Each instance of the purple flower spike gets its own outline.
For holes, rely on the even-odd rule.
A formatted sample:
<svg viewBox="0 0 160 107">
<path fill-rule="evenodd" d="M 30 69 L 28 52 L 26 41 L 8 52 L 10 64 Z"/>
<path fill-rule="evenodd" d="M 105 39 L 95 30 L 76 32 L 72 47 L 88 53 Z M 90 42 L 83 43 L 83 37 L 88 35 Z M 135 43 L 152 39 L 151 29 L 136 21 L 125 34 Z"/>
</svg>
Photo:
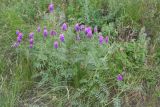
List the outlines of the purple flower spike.
<svg viewBox="0 0 160 107">
<path fill-rule="evenodd" d="M 117 79 L 118 81 L 122 81 L 123 80 L 123 76 L 120 74 L 118 74 Z"/>
<path fill-rule="evenodd" d="M 38 26 L 37 31 L 38 32 L 42 31 L 41 30 L 40 26 Z"/>
<path fill-rule="evenodd" d="M 19 37 L 17 37 L 17 42 L 20 43 L 22 39 Z"/>
<path fill-rule="evenodd" d="M 102 45 L 103 43 L 103 39 L 104 39 L 102 35 L 100 35 L 99 38 L 99 44 Z"/>
<path fill-rule="evenodd" d="M 88 39 L 89 38 L 92 38 L 93 34 L 92 35 L 92 30 L 89 30 L 87 34 Z"/>
<path fill-rule="evenodd" d="M 80 24 L 80 30 L 83 31 L 84 31 L 85 27 L 86 26 L 82 24 L 81 26 Z"/>
<path fill-rule="evenodd" d="M 34 34 L 32 31 L 29 35 L 29 39 L 33 38 Z"/>
<path fill-rule="evenodd" d="M 46 28 L 44 28 L 43 35 L 45 39 L 48 35 L 48 32 Z"/>
<path fill-rule="evenodd" d="M 107 37 L 106 35 L 105 42 L 108 43 L 109 39 L 108 35 Z"/>
<path fill-rule="evenodd" d="M 57 34 L 53 29 L 50 33 L 51 37 L 52 36 L 58 35 Z"/>
<path fill-rule="evenodd" d="M 97 26 L 95 26 L 94 29 L 94 33 L 97 33 L 98 29 L 97 31 Z"/>
<path fill-rule="evenodd" d="M 23 36 L 24 35 L 20 32 L 18 35 L 18 37 L 22 38 Z"/>
<path fill-rule="evenodd" d="M 20 43 L 22 40 L 23 34 L 21 33 L 19 33 L 17 38 L 17 42 Z"/>
<path fill-rule="evenodd" d="M 54 44 L 54 48 L 56 48 L 57 50 L 58 46 L 58 41 L 55 41 Z"/>
<path fill-rule="evenodd" d="M 64 32 L 65 31 L 67 30 L 67 24 L 65 23 L 64 22 L 61 28 Z"/>
<path fill-rule="evenodd" d="M 80 27 L 78 23 L 77 23 L 74 28 L 76 32 L 79 32 L 80 31 Z"/>
<path fill-rule="evenodd" d="M 51 4 L 49 4 L 48 9 L 50 12 L 50 13 L 54 11 L 54 6 L 51 2 Z"/>
<path fill-rule="evenodd" d="M 86 29 L 85 27 L 85 32 L 86 36 L 89 32 L 92 32 L 92 28 L 91 27 L 87 27 Z"/>
<path fill-rule="evenodd" d="M 34 39 L 32 38 L 29 40 L 30 44 L 33 44 L 34 43 Z"/>
<path fill-rule="evenodd" d="M 59 36 L 61 42 L 64 42 L 64 35 L 62 34 L 60 34 L 60 38 Z"/>
</svg>

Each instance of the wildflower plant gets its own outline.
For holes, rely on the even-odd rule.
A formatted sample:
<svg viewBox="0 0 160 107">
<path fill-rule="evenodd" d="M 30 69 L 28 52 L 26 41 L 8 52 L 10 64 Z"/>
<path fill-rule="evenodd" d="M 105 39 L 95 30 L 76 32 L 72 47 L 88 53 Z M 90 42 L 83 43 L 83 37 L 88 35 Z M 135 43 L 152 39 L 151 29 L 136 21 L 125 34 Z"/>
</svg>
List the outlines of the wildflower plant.
<svg viewBox="0 0 160 107">
<path fill-rule="evenodd" d="M 48 85 L 52 87 L 56 87 L 65 86 L 68 95 L 71 90 L 72 95 L 71 98 L 66 99 L 65 92 L 60 93 L 64 96 L 65 101 L 71 100 L 73 104 L 74 101 L 81 102 L 82 99 L 87 99 L 83 101 L 86 103 L 91 101 L 95 104 L 103 105 L 107 104 L 109 96 L 110 86 L 115 88 L 117 80 L 122 82 L 125 78 L 120 74 L 122 71 L 124 66 L 132 71 L 131 67 L 136 65 L 132 63 L 132 59 L 136 58 L 140 61 L 144 62 L 146 53 L 144 55 L 142 50 L 135 45 L 131 44 L 126 44 L 118 43 L 110 38 L 111 36 L 109 32 L 114 32 L 116 35 L 115 30 L 110 31 L 112 27 L 108 26 L 103 28 L 100 35 L 95 24 L 94 30 L 90 25 L 86 25 L 77 23 L 72 26 L 67 23 L 57 23 L 60 21 L 46 20 L 47 23 L 42 24 L 42 25 L 35 28 L 35 31 L 32 31 L 29 35 L 29 47 L 34 49 L 26 50 L 25 54 L 29 60 L 29 57 L 32 63 L 33 61 L 33 65 L 32 65 L 36 75 L 34 78 L 42 77 L 39 81 L 38 86 L 41 87 Z M 22 40 L 23 34 L 16 32 L 18 46 Z M 145 48 L 146 48 L 145 38 L 140 38 L 140 41 L 136 41 Z M 48 7 L 49 12 L 52 13 L 56 7 L 51 3 Z M 142 53 L 140 56 L 136 56 L 136 51 Z M 129 58 L 128 59 L 127 54 L 131 54 Z M 135 52 L 132 55 L 129 51 Z M 129 48 L 131 47 L 135 48 L 132 50 Z M 49 38 L 48 35 L 52 36 L 52 38 Z M 43 31 L 40 29 L 44 27 Z M 59 103 L 58 100 L 54 102 Z M 57 90 L 55 93 L 59 93 Z M 45 42 L 42 40 L 45 39 Z"/>
</svg>

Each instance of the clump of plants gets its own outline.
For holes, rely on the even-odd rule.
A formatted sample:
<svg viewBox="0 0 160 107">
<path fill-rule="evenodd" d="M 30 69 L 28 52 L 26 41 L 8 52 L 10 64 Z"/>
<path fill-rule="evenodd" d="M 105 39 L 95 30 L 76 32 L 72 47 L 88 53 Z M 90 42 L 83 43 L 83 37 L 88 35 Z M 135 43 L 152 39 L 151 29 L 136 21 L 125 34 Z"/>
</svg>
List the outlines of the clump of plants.
<svg viewBox="0 0 160 107">
<path fill-rule="evenodd" d="M 17 38 L 12 45 L 12 50 L 15 50 L 16 58 L 14 69 L 15 72 L 10 74 L 9 78 L 14 81 L 7 82 L 4 78 L 2 80 L 10 85 L 3 86 L 2 92 L 6 92 L 1 95 L 7 100 L 5 106 L 58 106 L 84 106 L 97 107 L 110 106 L 119 107 L 125 105 L 134 105 L 134 103 L 138 104 L 146 101 L 145 97 L 148 92 L 147 88 L 156 84 L 157 80 L 151 78 L 156 77 L 153 73 L 154 69 L 149 68 L 148 50 L 149 40 L 146 33 L 145 27 L 141 28 L 140 33 L 138 30 L 135 38 L 129 38 L 129 41 L 119 41 L 115 39 L 122 33 L 117 30 L 122 27 L 115 25 L 121 20 L 120 18 L 125 19 L 119 12 L 124 10 L 116 10 L 116 2 L 112 1 L 107 2 L 102 0 L 97 6 L 105 5 L 102 3 L 109 3 L 110 7 L 103 7 L 103 9 L 107 9 L 115 4 L 115 8 L 109 13 L 105 10 L 90 11 L 97 8 L 94 0 L 84 0 L 85 5 L 83 7 L 83 2 L 76 0 L 75 3 L 81 3 L 82 8 L 75 6 L 63 7 L 67 18 L 63 15 L 58 6 L 51 3 L 48 6 L 48 10 L 45 5 L 43 10 L 47 10 L 41 23 L 39 20 L 37 25 L 31 25 L 31 30 L 25 29 L 19 26 L 14 34 Z M 75 16 L 79 17 L 83 13 L 86 19 L 82 18 L 74 18 L 73 22 L 71 21 L 74 15 L 70 14 L 70 12 L 75 10 L 72 8 L 76 8 L 76 12 L 82 9 L 81 12 L 76 14 Z M 31 11 L 29 13 L 33 18 L 34 16 Z M 10 91 L 7 95 L 5 88 Z M 99 22 L 98 17 L 103 18 Z M 115 9 L 115 13 L 111 14 L 111 13 Z M 23 19 L 27 18 L 24 14 Z M 92 3 L 94 3 L 88 7 L 88 5 Z M 116 16 L 120 19 L 116 20 Z M 134 96 L 137 96 L 136 101 Z M 40 10 L 34 10 L 35 12 Z M 4 68 L 3 66 L 0 70 Z"/>
</svg>

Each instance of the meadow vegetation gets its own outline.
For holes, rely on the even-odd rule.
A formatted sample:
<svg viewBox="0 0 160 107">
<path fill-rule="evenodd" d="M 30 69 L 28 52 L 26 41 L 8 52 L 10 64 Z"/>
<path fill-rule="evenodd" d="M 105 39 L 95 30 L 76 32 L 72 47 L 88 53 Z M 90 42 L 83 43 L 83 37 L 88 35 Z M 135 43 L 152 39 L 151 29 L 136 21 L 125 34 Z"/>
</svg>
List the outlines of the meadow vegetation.
<svg viewBox="0 0 160 107">
<path fill-rule="evenodd" d="M 0 0 L 0 68 L 0 107 L 158 107 L 160 104 L 160 47 L 160 0 Z M 53 9 L 48 7 L 50 4 L 54 4 Z M 86 27 L 81 29 L 76 27 L 76 23 L 80 27 Z M 16 41 L 20 41 L 18 45 L 14 45 Z M 19 31 L 23 34 L 21 39 Z M 55 33 L 50 34 L 50 31 L 55 31 Z M 34 34 L 30 35 L 32 31 Z"/>
</svg>

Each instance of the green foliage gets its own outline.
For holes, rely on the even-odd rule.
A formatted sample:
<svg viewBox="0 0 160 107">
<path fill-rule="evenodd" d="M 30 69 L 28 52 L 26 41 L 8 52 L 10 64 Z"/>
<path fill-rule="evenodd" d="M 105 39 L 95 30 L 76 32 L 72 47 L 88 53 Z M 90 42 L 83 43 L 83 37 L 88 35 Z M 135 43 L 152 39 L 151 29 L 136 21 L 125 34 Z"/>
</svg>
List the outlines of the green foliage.
<svg viewBox="0 0 160 107">
<path fill-rule="evenodd" d="M 0 37 L 0 105 L 6 107 L 25 106 L 72 106 L 103 107 L 108 106 L 121 107 L 122 105 L 124 96 L 129 98 L 126 93 L 131 92 L 139 92 L 142 94 L 157 94 L 159 97 L 159 67 L 160 61 L 159 36 L 159 12 L 160 8 L 158 0 L 147 1 L 141 0 L 78 0 L 68 0 L 64 1 L 56 0 L 6 0 L 1 0 L 0 19 L 1 32 Z M 109 43 L 107 44 L 99 45 L 98 34 L 95 34 L 91 40 L 87 38 L 83 32 L 80 33 L 81 41 L 75 41 L 77 35 L 74 31 L 74 24 L 78 22 L 84 23 L 93 27 L 97 25 L 104 36 L 109 35 Z M 137 38 L 131 39 L 127 41 L 123 42 L 118 39 L 120 33 L 127 32 L 118 30 L 126 27 L 127 26 L 131 27 L 131 31 L 137 30 Z M 48 37 L 44 41 L 42 33 L 35 32 L 37 25 L 34 24 L 38 24 L 42 27 L 47 26 L 48 31 L 54 29 L 57 31 L 58 35 L 54 37 Z M 15 31 L 18 29 L 24 33 L 24 40 L 18 48 L 12 48 L 11 46 L 16 39 Z M 63 32 L 65 36 L 65 42 L 61 43 L 58 36 L 61 33 L 60 26 L 63 21 L 67 21 L 69 27 L 67 31 Z M 28 32 L 35 31 L 34 41 L 35 40 L 34 48 L 30 50 L 28 40 Z M 47 9 L 48 5 L 52 1 L 55 6 L 55 11 L 53 14 L 49 14 Z M 53 43 L 55 40 L 59 40 L 59 48 L 54 50 Z M 123 74 L 123 81 L 117 81 L 116 78 L 118 74 Z"/>
</svg>

